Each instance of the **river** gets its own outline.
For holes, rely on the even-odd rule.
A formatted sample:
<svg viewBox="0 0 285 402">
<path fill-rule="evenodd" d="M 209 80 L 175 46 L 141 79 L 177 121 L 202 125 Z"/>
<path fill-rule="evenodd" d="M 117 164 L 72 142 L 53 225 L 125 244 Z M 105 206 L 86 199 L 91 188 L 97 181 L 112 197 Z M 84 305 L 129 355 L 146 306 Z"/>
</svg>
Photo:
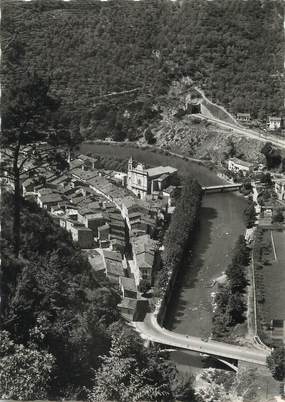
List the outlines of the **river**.
<svg viewBox="0 0 285 402">
<path fill-rule="evenodd" d="M 239 235 L 244 232 L 243 212 L 246 202 L 244 198 L 234 193 L 219 193 L 206 195 L 203 199 L 199 224 L 191 253 L 182 268 L 178 276 L 170 307 L 166 317 L 165 326 L 175 332 L 202 337 L 208 337 L 211 332 L 211 323 L 212 313 L 211 294 L 213 290 L 209 286 L 213 280 L 220 276 L 230 262 L 233 249 Z M 180 371 L 192 372 L 201 367 L 201 360 L 195 355 L 176 352 L 171 354 Z"/>
<path fill-rule="evenodd" d="M 208 287 L 212 280 L 220 276 L 230 262 L 233 249 L 239 235 L 244 232 L 243 212 L 246 202 L 244 198 L 234 193 L 217 193 L 204 196 L 200 216 L 199 223 L 191 253 L 182 268 L 177 279 L 177 284 L 165 322 L 166 327 L 175 332 L 198 336 L 209 336 L 211 332 L 211 319 L 212 315 L 211 294 L 213 289 Z M 167 155 L 140 149 L 128 144 L 123 146 L 100 144 L 83 144 L 80 150 L 84 153 L 90 152 L 101 155 L 112 155 L 127 160 L 130 154 L 137 160 L 153 166 L 160 164 L 175 166 L 182 175 L 190 175 L 197 179 L 201 185 L 214 185 L 223 182 L 213 172 L 200 165 Z M 194 374 L 202 368 L 205 364 L 197 353 L 185 352 L 173 352 L 170 357 L 176 364 L 179 372 L 185 372 Z M 213 366 L 213 360 L 208 363 Z"/>
</svg>

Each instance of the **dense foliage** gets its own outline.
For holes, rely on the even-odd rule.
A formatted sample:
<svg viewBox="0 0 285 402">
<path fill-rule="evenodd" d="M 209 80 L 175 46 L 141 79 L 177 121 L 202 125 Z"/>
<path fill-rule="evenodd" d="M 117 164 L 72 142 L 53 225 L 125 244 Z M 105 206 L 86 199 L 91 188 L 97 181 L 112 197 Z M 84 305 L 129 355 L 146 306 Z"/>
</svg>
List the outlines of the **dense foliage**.
<svg viewBox="0 0 285 402">
<path fill-rule="evenodd" d="M 152 347 L 146 352 L 143 346 L 142 340 L 129 329 L 125 328 L 119 335 L 114 331 L 111 348 L 109 354 L 102 357 L 103 363 L 102 367 L 95 375 L 95 384 L 89 396 L 90 400 L 99 402 L 107 400 L 115 400 L 119 402 L 140 401 L 174 401 L 177 394 L 180 396 L 181 400 L 189 400 L 193 395 L 192 387 L 189 383 L 187 388 L 183 383 L 183 393 L 180 389 L 181 382 L 176 380 L 176 372 L 173 364 L 162 359 L 157 350 Z M 185 392 L 186 388 L 189 391 Z"/>
<path fill-rule="evenodd" d="M 147 123 L 159 117 L 161 108 L 165 103 L 170 82 L 189 75 L 211 97 L 235 112 L 250 112 L 253 117 L 265 118 L 269 114 L 278 114 L 283 106 L 282 84 L 283 58 L 283 11 L 282 1 L 260 0 L 222 0 L 218 1 L 188 0 L 173 2 L 166 0 L 145 0 L 137 2 L 126 0 L 116 0 L 105 2 L 91 0 L 83 6 L 79 1 L 36 0 L 32 2 L 2 2 L 3 70 L 5 77 L 4 88 L 9 77 L 20 79 L 23 66 L 27 66 L 52 79 L 51 88 L 64 102 L 63 109 L 74 119 L 80 119 L 82 132 L 88 137 L 106 138 L 111 136 L 119 141 L 127 136 L 131 140 L 137 138 L 138 130 L 143 133 Z M 15 61 L 21 66 L 15 68 Z"/>
<path fill-rule="evenodd" d="M 84 385 L 89 385 L 93 369 L 99 366 L 99 355 L 107 352 L 110 345 L 109 325 L 119 318 L 116 305 L 119 300 L 107 281 L 98 281 L 87 261 L 82 257 L 79 249 L 74 246 L 69 235 L 52 221 L 49 215 L 33 204 L 22 200 L 22 231 L 21 240 L 22 246 L 19 258 L 15 258 L 11 250 L 12 240 L 11 217 L 12 209 L 10 195 L 4 194 L 1 209 L 2 235 L 1 244 L 2 261 L 1 274 L 1 314 L 2 328 L 8 331 L 15 343 L 21 343 L 26 347 L 30 344 L 33 350 L 45 351 L 53 355 L 56 362 L 52 375 L 51 388 L 57 395 L 73 395 Z"/>
<path fill-rule="evenodd" d="M 246 307 L 244 293 L 247 285 L 246 272 L 245 268 L 248 266 L 249 260 L 249 250 L 246 244 L 244 237 L 240 236 L 237 242 L 233 255 L 232 262 L 226 269 L 227 282 L 225 285 L 221 285 L 217 293 L 215 301 L 216 303 L 216 309 L 213 318 L 213 337 L 217 339 L 225 337 L 229 335 L 229 330 L 237 324 L 244 322 L 244 314 Z"/>
<path fill-rule="evenodd" d="M 285 349 L 284 347 L 280 347 L 272 350 L 271 354 L 267 359 L 267 364 L 272 374 L 273 378 L 274 378 L 279 381 L 284 381 L 285 377 Z"/>
<path fill-rule="evenodd" d="M 6 331 L 0 331 L 0 393 L 1 399 L 12 399 L 12 398 L 24 400 L 37 398 L 38 399 L 46 397 L 46 389 L 49 384 L 50 376 L 54 363 L 54 357 L 45 351 L 40 351 L 29 348 L 25 348 L 21 345 L 15 344 Z"/>
<path fill-rule="evenodd" d="M 177 270 L 181 264 L 181 262 L 186 255 L 194 239 L 195 227 L 198 219 L 198 215 L 201 202 L 202 190 L 198 183 L 191 179 L 189 179 L 184 181 L 184 186 L 167 230 L 164 237 L 164 250 L 162 256 L 162 264 L 159 273 L 159 283 L 161 288 L 164 289 L 167 285 L 171 274 Z"/>
</svg>

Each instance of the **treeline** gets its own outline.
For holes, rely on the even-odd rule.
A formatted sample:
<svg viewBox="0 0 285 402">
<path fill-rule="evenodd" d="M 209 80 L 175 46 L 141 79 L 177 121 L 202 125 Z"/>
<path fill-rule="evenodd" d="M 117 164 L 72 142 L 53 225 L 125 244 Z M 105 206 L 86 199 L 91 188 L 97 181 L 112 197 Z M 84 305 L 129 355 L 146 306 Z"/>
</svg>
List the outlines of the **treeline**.
<svg viewBox="0 0 285 402">
<path fill-rule="evenodd" d="M 178 270 L 185 255 L 189 252 L 189 248 L 194 240 L 195 229 L 199 215 L 200 205 L 201 205 L 202 191 L 200 185 L 194 180 L 188 178 L 183 184 L 184 184 L 181 194 L 174 212 L 171 218 L 170 224 L 165 234 L 163 242 L 164 248 L 162 255 L 162 262 L 159 274 L 159 286 L 162 293 L 165 291 L 172 274 Z"/>
<path fill-rule="evenodd" d="M 236 325 L 245 321 L 244 312 L 246 311 L 245 294 L 245 290 L 248 283 L 247 280 L 247 275 L 246 268 L 249 263 L 249 250 L 246 244 L 245 238 L 241 235 L 239 238 L 235 247 L 231 264 L 227 268 L 226 273 L 227 281 L 225 285 L 220 285 L 215 298 L 216 308 L 213 317 L 213 323 L 212 334 L 214 339 L 218 339 L 228 337 L 232 328 Z"/>
<path fill-rule="evenodd" d="M 235 112 L 250 112 L 253 117 L 264 119 L 267 115 L 278 114 L 283 108 L 283 86 L 282 82 L 284 37 L 283 32 L 283 22 L 284 10 L 282 1 L 262 0 L 222 0 L 218 1 L 188 0 L 173 2 L 166 0 L 143 0 L 138 2 L 126 0 L 113 0 L 107 2 L 89 1 L 84 4 L 78 1 L 35 0 L 31 2 L 14 2 L 3 0 L 2 5 L 2 18 L 1 33 L 3 45 L 2 60 L 3 87 L 21 79 L 21 74 L 25 69 L 36 70 L 40 75 L 51 77 L 51 91 L 64 101 L 62 109 L 72 119 L 80 120 L 82 134 L 87 138 L 136 139 L 152 121 L 160 118 L 161 106 L 165 104 L 170 83 L 188 75 L 214 100 Z"/>
<path fill-rule="evenodd" d="M 13 210 L 12 195 L 2 191 L 1 208 L 1 257 L 0 364 L 0 395 L 2 399 L 28 400 L 45 399 L 57 400 L 61 398 L 86 400 L 89 393 L 93 394 L 92 400 L 103 400 L 109 396 L 119 401 L 136 400 L 134 396 L 138 392 L 147 400 L 173 401 L 178 392 L 188 392 L 192 389 L 189 383 L 182 384 L 175 377 L 175 371 L 170 362 L 161 357 L 158 350 L 153 348 L 147 351 L 138 337 L 121 322 L 117 306 L 120 298 L 107 279 L 98 278 L 68 233 L 58 226 L 47 213 L 32 203 L 21 199 L 21 247 L 19 257 L 15 257 L 13 250 L 13 239 L 12 220 Z M 134 357 L 134 349 L 139 359 L 130 365 Z M 96 389 L 97 399 L 92 388 Z M 127 399 L 131 394 L 133 399 Z"/>
</svg>

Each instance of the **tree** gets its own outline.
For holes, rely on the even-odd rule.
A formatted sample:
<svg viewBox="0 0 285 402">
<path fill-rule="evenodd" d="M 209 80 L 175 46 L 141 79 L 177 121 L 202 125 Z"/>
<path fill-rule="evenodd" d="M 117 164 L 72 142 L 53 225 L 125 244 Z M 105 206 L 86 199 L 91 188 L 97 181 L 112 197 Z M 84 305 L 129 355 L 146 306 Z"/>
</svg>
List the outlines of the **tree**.
<svg viewBox="0 0 285 402">
<path fill-rule="evenodd" d="M 272 374 L 273 378 L 277 380 L 278 381 L 284 381 L 285 377 L 285 348 L 283 347 L 278 347 L 280 348 L 275 348 L 267 358 L 267 365 L 269 368 Z"/>
<path fill-rule="evenodd" d="M 278 167 L 281 163 L 282 160 L 280 150 L 276 148 L 273 147 L 272 143 L 268 142 L 262 147 L 261 151 L 265 156 L 266 158 L 267 166 L 269 169 Z"/>
<path fill-rule="evenodd" d="M 31 176 L 43 166 L 57 170 L 62 170 L 68 166 L 62 155 L 55 146 L 55 134 L 50 129 L 52 119 L 52 115 L 59 107 L 59 102 L 49 95 L 49 89 L 50 83 L 34 73 L 27 73 L 23 78 L 20 83 L 16 82 L 14 86 L 10 86 L 3 91 L 2 128 L 1 145 L 4 158 L 4 162 L 1 167 L 1 174 L 11 179 L 13 183 L 14 191 L 13 229 L 14 245 L 14 255 L 18 256 L 20 249 L 20 233 L 21 185 L 21 178 Z M 53 145 L 42 146 L 38 144 L 41 142 L 49 142 L 51 137 Z"/>
<path fill-rule="evenodd" d="M 284 216 L 282 210 L 278 210 L 273 216 L 272 219 L 272 223 L 282 223 L 284 220 Z"/>
<path fill-rule="evenodd" d="M 102 366 L 95 374 L 95 384 L 89 396 L 92 401 L 115 400 L 120 402 L 143 401 L 141 400 L 154 401 L 171 401 L 175 399 L 171 388 L 171 381 L 174 377 L 175 370 L 167 361 L 160 357 L 158 352 L 154 349 L 147 350 L 143 346 L 141 339 L 137 336 L 129 329 L 123 329 L 120 334 L 112 334 L 112 344 L 109 355 L 102 356 Z"/>
<path fill-rule="evenodd" d="M 253 201 L 249 201 L 247 206 L 244 211 L 244 216 L 247 228 L 250 228 L 254 226 L 256 220 L 256 216 L 255 205 Z"/>
<path fill-rule="evenodd" d="M 145 140 L 146 140 L 148 144 L 154 144 L 156 141 L 156 139 L 153 134 L 151 130 L 148 128 L 145 132 L 144 137 L 145 135 Z"/>
<path fill-rule="evenodd" d="M 0 395 L 2 399 L 15 399 L 19 400 L 24 399 L 45 399 L 47 396 L 47 391 L 49 384 L 51 374 L 55 363 L 55 359 L 51 354 L 44 351 L 33 350 L 25 347 L 23 345 L 15 344 L 7 331 L 0 331 Z"/>
</svg>

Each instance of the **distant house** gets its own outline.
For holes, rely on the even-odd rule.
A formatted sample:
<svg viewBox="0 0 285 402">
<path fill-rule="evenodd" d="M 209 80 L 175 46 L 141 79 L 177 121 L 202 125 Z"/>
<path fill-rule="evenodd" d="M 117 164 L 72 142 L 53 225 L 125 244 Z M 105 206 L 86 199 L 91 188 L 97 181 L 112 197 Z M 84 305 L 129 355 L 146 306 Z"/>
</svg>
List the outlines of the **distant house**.
<svg viewBox="0 0 285 402">
<path fill-rule="evenodd" d="M 133 278 L 121 277 L 120 276 L 119 281 L 120 287 L 124 298 L 125 297 L 137 299 L 137 290 L 135 281 Z"/>
<path fill-rule="evenodd" d="M 119 286 L 119 277 L 125 275 L 125 272 L 122 261 L 122 257 L 120 253 L 103 249 L 102 251 L 104 267 L 105 267 L 105 273 L 109 280 L 113 283 Z"/>
<path fill-rule="evenodd" d="M 285 178 L 281 178 L 279 179 L 275 179 L 274 182 L 274 186 L 275 192 L 277 195 L 278 200 L 284 201 L 285 199 Z"/>
<path fill-rule="evenodd" d="M 100 212 L 95 213 L 89 210 L 88 212 L 83 212 L 79 211 L 78 216 L 78 221 L 84 225 L 86 227 L 92 230 L 95 237 L 99 236 L 98 235 L 98 228 L 106 223 L 106 219 L 103 214 L 104 213 Z"/>
<path fill-rule="evenodd" d="M 119 310 L 120 310 L 121 314 L 125 315 L 129 320 L 133 321 L 135 318 L 137 306 L 137 300 L 133 298 L 130 298 L 124 297 L 121 302 L 118 306 Z"/>
<path fill-rule="evenodd" d="M 76 224 L 72 224 L 74 225 L 70 228 L 70 232 L 72 236 L 73 241 L 77 242 L 81 249 L 88 249 L 93 247 L 94 243 L 93 234 L 92 230 L 87 228 L 82 225 Z"/>
<path fill-rule="evenodd" d="M 235 158 L 230 158 L 228 161 L 228 170 L 229 170 L 235 173 L 242 172 L 244 176 L 253 166 L 254 165 L 250 163 L 234 157 Z"/>
<path fill-rule="evenodd" d="M 148 234 L 133 238 L 131 242 L 133 249 L 133 260 L 130 265 L 131 269 L 133 275 L 137 286 L 139 286 L 142 280 L 146 281 L 150 286 L 152 282 L 152 274 L 155 262 L 156 253 L 157 247 L 157 243 L 154 239 L 153 241 Z"/>
<path fill-rule="evenodd" d="M 251 119 L 251 115 L 248 113 L 237 113 L 236 118 L 238 121 L 243 122 L 249 122 Z"/>
<path fill-rule="evenodd" d="M 40 207 L 48 210 L 49 211 L 52 209 L 50 208 L 56 206 L 60 203 L 59 202 L 63 200 L 62 196 L 60 194 L 51 192 L 51 193 L 40 195 L 42 196 L 38 196 L 38 203 Z"/>
<path fill-rule="evenodd" d="M 280 117 L 276 117 L 272 116 L 268 118 L 268 129 L 272 131 L 273 131 L 282 127 L 282 118 Z"/>
<path fill-rule="evenodd" d="M 98 228 L 98 240 L 100 247 L 100 248 L 104 248 L 109 247 L 110 244 L 109 237 L 110 232 L 110 228 L 109 224 L 106 223 L 106 224 L 99 227 Z"/>
<path fill-rule="evenodd" d="M 118 305 L 119 310 L 122 315 L 128 320 L 133 321 L 143 321 L 145 317 L 145 315 L 149 310 L 149 302 L 148 300 L 140 299 L 136 299 L 125 297 L 122 300 Z"/>
<path fill-rule="evenodd" d="M 96 250 L 94 249 L 90 249 L 92 250 L 86 250 L 85 253 L 87 256 L 89 262 L 95 272 L 105 274 L 105 268 L 102 255 Z"/>
<path fill-rule="evenodd" d="M 79 155 L 77 159 L 78 159 L 84 163 L 83 167 L 84 167 L 85 170 L 91 169 L 95 169 L 96 165 L 96 164 L 98 161 L 98 159 L 85 155 L 81 154 L 82 155 Z"/>
</svg>

